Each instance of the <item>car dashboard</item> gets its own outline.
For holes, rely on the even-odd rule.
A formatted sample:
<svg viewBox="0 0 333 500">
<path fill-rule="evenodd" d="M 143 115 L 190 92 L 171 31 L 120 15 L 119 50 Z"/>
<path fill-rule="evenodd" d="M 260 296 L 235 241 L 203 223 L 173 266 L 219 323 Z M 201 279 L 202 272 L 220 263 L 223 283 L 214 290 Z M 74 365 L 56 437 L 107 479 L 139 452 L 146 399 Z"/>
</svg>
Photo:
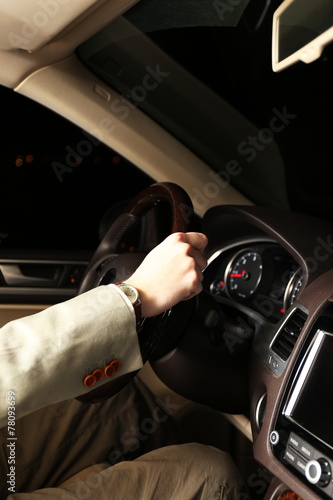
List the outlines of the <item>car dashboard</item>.
<svg viewBox="0 0 333 500">
<path fill-rule="evenodd" d="M 249 417 L 252 429 L 254 458 L 270 472 L 273 478 L 264 499 L 289 498 L 333 498 L 333 443 L 330 419 L 330 396 L 332 373 L 329 360 L 332 353 L 333 309 L 331 305 L 333 272 L 330 223 L 315 218 L 267 208 L 247 206 L 218 206 L 209 209 L 203 219 L 203 231 L 209 236 L 208 265 L 204 273 L 203 292 L 199 297 L 196 310 L 188 321 L 183 335 L 152 363 L 157 375 L 170 387 L 184 396 L 227 413 L 241 413 Z"/>
</svg>

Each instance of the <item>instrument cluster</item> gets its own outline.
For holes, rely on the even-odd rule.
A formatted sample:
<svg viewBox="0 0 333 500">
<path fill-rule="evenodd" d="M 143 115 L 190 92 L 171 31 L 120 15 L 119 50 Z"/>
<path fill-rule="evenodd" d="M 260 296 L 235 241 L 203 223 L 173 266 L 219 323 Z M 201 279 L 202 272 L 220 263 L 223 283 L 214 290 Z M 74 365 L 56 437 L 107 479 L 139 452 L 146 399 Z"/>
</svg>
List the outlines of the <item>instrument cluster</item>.
<svg viewBox="0 0 333 500">
<path fill-rule="evenodd" d="M 221 249 L 214 253 L 209 260 L 209 264 L 205 272 L 204 288 L 217 298 L 225 298 L 237 303 L 244 304 L 268 318 L 273 322 L 278 321 L 281 317 L 295 301 L 301 289 L 303 281 L 302 271 L 298 263 L 280 246 L 270 241 L 249 241 Z"/>
</svg>

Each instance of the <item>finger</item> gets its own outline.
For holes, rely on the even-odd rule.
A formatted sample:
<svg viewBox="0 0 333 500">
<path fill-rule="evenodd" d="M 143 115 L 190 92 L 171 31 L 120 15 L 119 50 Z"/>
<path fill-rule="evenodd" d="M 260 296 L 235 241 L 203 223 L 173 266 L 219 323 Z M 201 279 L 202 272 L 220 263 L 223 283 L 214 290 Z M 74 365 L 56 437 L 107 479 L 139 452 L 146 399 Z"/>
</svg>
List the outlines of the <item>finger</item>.
<svg viewBox="0 0 333 500">
<path fill-rule="evenodd" d="M 195 290 L 193 291 L 188 295 L 184 298 L 182 300 L 184 301 L 189 300 L 196 296 L 197 295 L 201 292 L 203 288 L 201 282 L 199 282 Z"/>
<path fill-rule="evenodd" d="M 203 269 L 201 269 L 197 266 L 196 265 L 197 275 L 200 282 L 201 283 L 203 281 L 204 277 L 202 270 Z"/>
<path fill-rule="evenodd" d="M 192 247 L 191 251 L 190 249 L 190 254 L 195 261 L 197 267 L 200 272 L 204 270 L 207 266 L 207 260 L 203 254 L 199 251 L 196 249 Z"/>
<path fill-rule="evenodd" d="M 185 241 L 195 248 L 201 252 L 203 252 L 206 247 L 208 243 L 208 239 L 206 235 L 202 233 L 194 232 L 187 232 L 189 233 L 185 233 L 184 238 L 185 236 Z"/>
<path fill-rule="evenodd" d="M 196 264 L 196 269 L 195 273 L 196 275 L 188 294 L 181 300 L 188 300 L 199 294 L 202 291 L 203 287 L 202 282 L 204 277 L 202 272 Z"/>
</svg>

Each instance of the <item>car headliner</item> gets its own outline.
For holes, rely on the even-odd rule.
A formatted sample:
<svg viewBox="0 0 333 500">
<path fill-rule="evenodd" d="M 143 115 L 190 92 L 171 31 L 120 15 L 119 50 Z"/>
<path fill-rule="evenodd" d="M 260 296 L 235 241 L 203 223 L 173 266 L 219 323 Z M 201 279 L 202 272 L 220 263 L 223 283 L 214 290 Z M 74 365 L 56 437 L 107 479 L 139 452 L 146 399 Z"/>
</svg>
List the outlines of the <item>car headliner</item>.
<svg viewBox="0 0 333 500">
<path fill-rule="evenodd" d="M 163 180 L 176 182 L 189 191 L 196 189 L 200 190 L 211 181 L 210 173 L 211 169 L 200 159 L 138 109 L 134 109 L 129 118 L 123 122 L 117 115 L 107 108 L 107 102 L 101 97 L 101 93 L 108 88 L 81 64 L 74 53 L 77 46 L 102 28 L 134 3 L 123 0 L 95 2 L 89 13 L 89 20 L 85 14 L 77 23 L 73 23 L 53 40 L 34 52 L 9 49 L 0 51 L 0 83 L 14 89 L 18 92 L 52 109 L 90 133 L 98 130 L 101 137 L 100 124 L 106 116 L 111 116 L 115 126 L 112 133 L 102 132 L 102 141 L 140 168 L 157 181 Z M 226 203 L 250 204 L 250 202 L 233 187 L 229 185 L 204 207 L 196 206 L 197 212 L 202 215 L 209 206 Z M 11 23 L 2 25 L 5 34 L 11 31 Z M 25 3 L 21 1 L 23 16 Z M 45 32 L 45 42 L 50 35 Z M 71 21 L 70 11 L 66 20 Z"/>
</svg>

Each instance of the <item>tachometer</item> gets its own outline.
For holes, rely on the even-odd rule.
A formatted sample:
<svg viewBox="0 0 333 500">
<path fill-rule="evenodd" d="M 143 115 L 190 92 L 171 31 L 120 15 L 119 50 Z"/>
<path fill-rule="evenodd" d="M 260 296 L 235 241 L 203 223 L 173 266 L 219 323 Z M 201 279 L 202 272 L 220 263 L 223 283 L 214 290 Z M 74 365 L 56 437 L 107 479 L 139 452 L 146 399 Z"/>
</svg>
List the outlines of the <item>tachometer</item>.
<svg viewBox="0 0 333 500">
<path fill-rule="evenodd" d="M 257 252 L 251 249 L 247 249 L 239 252 L 235 255 L 228 265 L 226 269 L 225 281 L 226 285 L 226 290 L 229 296 L 233 298 L 243 299 L 247 299 L 252 296 L 257 289 L 261 280 L 263 267 L 261 255 Z"/>
</svg>

